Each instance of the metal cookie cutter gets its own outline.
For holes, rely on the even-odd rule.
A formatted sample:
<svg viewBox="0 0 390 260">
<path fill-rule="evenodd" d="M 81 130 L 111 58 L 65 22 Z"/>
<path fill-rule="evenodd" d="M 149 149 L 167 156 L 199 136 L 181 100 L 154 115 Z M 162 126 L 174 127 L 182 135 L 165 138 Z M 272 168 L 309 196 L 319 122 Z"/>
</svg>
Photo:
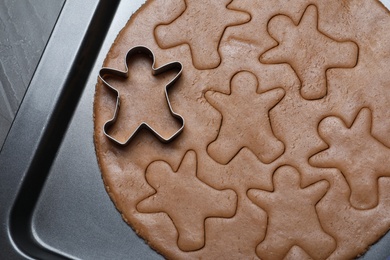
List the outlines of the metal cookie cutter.
<svg viewBox="0 0 390 260">
<path fill-rule="evenodd" d="M 185 122 L 182 116 L 174 112 L 170 103 L 168 95 L 168 88 L 172 86 L 178 80 L 182 73 L 183 67 L 181 63 L 177 61 L 166 64 L 155 69 L 155 57 L 152 51 L 148 48 L 144 46 L 137 46 L 132 48 L 127 52 L 125 60 L 125 65 L 126 67 L 125 71 L 122 71 L 104 67 L 100 70 L 99 77 L 106 86 L 117 94 L 116 106 L 113 118 L 105 122 L 103 129 L 104 135 L 117 144 L 122 146 L 126 146 L 136 134 L 139 131 L 144 128 L 148 129 L 162 142 L 167 143 L 171 141 L 179 135 L 183 130 Z M 174 134 L 167 138 L 165 138 L 162 136 L 146 122 L 142 122 L 129 137 L 125 142 L 121 142 L 116 139 L 107 133 L 108 128 L 115 123 L 119 112 L 120 106 L 120 96 L 119 91 L 108 83 L 104 78 L 108 75 L 114 75 L 126 78 L 128 77 L 129 70 L 128 69 L 128 62 L 130 57 L 135 54 L 144 54 L 148 56 L 152 59 L 152 74 L 157 75 L 169 70 L 174 69 L 179 69 L 179 71 L 175 77 L 165 86 L 165 93 L 167 104 L 173 117 L 177 118 L 180 122 L 182 126 Z"/>
</svg>

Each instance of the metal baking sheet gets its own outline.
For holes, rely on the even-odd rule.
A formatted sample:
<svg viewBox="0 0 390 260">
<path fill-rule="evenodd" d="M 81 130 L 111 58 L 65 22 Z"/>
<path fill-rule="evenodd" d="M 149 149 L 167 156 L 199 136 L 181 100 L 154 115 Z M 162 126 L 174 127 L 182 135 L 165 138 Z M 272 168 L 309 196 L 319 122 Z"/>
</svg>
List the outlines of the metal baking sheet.
<svg viewBox="0 0 390 260">
<path fill-rule="evenodd" d="M 91 0 L 80 1 L 74 0 L 67 0 L 55 29 L 26 95 L 0 156 L 0 218 L 2 224 L 0 228 L 0 259 L 162 259 L 162 257 L 148 247 L 122 219 L 104 189 L 94 151 L 92 110 L 95 85 L 99 69 L 114 39 L 131 15 L 144 1 L 140 0 L 105 1 Z M 390 254 L 390 232 L 365 254 L 361 259 L 386 259 Z"/>
</svg>

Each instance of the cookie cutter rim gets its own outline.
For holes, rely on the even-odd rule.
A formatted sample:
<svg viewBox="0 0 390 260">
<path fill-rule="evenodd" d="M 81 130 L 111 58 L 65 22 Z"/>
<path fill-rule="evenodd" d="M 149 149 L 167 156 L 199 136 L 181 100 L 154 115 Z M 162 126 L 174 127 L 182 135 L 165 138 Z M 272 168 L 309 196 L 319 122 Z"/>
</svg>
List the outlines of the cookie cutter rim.
<svg viewBox="0 0 390 260">
<path fill-rule="evenodd" d="M 123 71 L 110 68 L 104 66 L 99 72 L 99 77 L 105 86 L 116 93 L 117 99 L 114 114 L 112 118 L 104 123 L 103 128 L 103 132 L 105 136 L 115 143 L 122 146 L 126 146 L 141 129 L 149 129 L 162 143 L 169 143 L 179 135 L 180 135 L 184 128 L 185 124 L 184 118 L 173 110 L 168 95 L 168 90 L 181 76 L 183 69 L 182 63 L 178 61 L 171 62 L 163 65 L 155 69 L 155 56 L 151 49 L 145 46 L 139 45 L 130 49 L 125 56 L 125 70 Z M 169 81 L 165 86 L 165 95 L 168 107 L 172 116 L 180 121 L 181 127 L 172 135 L 167 138 L 165 138 L 161 135 L 152 127 L 143 120 L 124 142 L 119 141 L 107 133 L 108 128 L 116 122 L 120 108 L 120 94 L 118 90 L 112 86 L 104 79 L 108 74 L 128 78 L 129 76 L 128 61 L 133 54 L 144 54 L 152 59 L 152 75 L 155 76 L 172 69 L 179 69 L 179 71 L 174 78 Z"/>
</svg>

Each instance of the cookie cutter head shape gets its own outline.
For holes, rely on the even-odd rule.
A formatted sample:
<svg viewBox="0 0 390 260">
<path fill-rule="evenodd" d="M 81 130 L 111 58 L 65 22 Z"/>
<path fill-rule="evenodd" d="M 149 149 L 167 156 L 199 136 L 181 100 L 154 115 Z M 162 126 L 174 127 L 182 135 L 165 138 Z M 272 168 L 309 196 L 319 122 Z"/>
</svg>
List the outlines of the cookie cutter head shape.
<svg viewBox="0 0 390 260">
<path fill-rule="evenodd" d="M 170 142 L 174 139 L 183 131 L 185 123 L 184 118 L 180 115 L 174 112 L 170 103 L 168 95 L 168 88 L 175 84 L 175 82 L 179 79 L 181 75 L 183 70 L 183 66 L 180 62 L 176 61 L 168 63 L 157 68 L 155 68 L 155 57 L 153 52 L 148 48 L 144 46 L 135 46 L 128 51 L 126 55 L 125 62 L 125 71 L 117 70 L 105 67 L 102 68 L 99 73 L 99 78 L 102 80 L 103 84 L 116 93 L 117 98 L 116 102 L 116 106 L 113 117 L 110 120 L 106 121 L 103 127 L 103 132 L 105 136 L 115 143 L 122 146 L 126 146 L 134 137 L 141 129 L 147 129 L 151 131 L 161 142 L 166 143 Z M 116 139 L 108 133 L 108 128 L 116 122 L 120 108 L 120 95 L 118 90 L 108 83 L 104 78 L 108 75 L 114 75 L 125 78 L 129 76 L 128 62 L 131 57 L 136 54 L 143 54 L 147 56 L 152 59 L 152 75 L 157 75 L 169 70 L 173 69 L 177 69 L 179 70 L 175 77 L 165 86 L 165 95 L 166 99 L 171 115 L 180 121 L 181 127 L 173 134 L 167 138 L 166 138 L 161 135 L 152 127 L 146 122 L 142 122 L 129 136 L 126 141 L 122 142 Z"/>
</svg>

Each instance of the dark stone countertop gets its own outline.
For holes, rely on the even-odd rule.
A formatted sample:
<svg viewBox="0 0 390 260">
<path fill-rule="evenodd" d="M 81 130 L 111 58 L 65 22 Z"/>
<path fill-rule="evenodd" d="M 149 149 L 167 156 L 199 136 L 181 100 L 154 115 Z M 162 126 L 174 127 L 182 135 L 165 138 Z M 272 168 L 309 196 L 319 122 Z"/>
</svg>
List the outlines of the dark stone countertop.
<svg viewBox="0 0 390 260">
<path fill-rule="evenodd" d="M 0 2 L 0 151 L 8 132 L 31 79 L 58 17 L 65 0 L 28 0 L 22 1 L 4 0 Z"/>
</svg>

